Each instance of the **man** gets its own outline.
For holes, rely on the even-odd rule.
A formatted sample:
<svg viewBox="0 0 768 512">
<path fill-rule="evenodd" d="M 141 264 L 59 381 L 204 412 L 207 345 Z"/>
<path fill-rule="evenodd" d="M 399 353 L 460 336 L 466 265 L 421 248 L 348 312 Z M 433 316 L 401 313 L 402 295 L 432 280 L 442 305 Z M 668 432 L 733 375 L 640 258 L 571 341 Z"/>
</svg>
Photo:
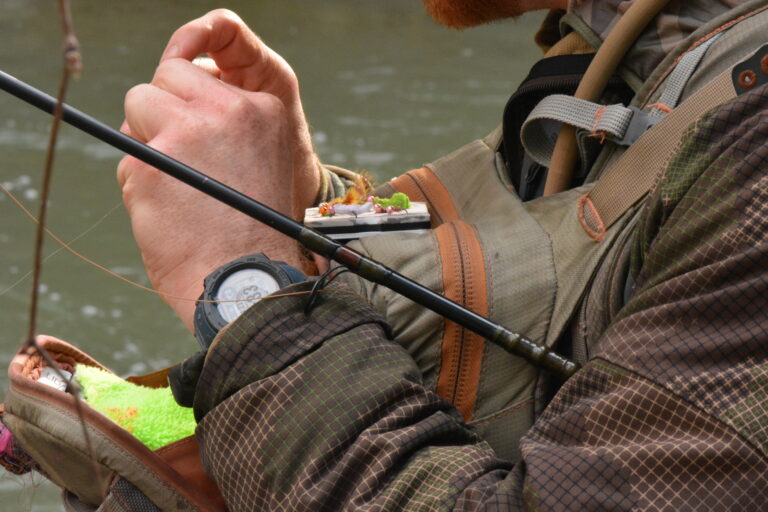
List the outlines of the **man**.
<svg viewBox="0 0 768 512">
<path fill-rule="evenodd" d="M 596 285 L 589 289 L 572 335 L 587 331 L 586 367 L 565 384 L 520 442 L 520 464 L 503 461 L 422 378 L 427 370 L 387 337 L 405 329 L 397 316 L 386 310 L 393 334 L 382 317 L 343 288 L 328 287 L 311 315 L 304 314 L 304 295 L 262 301 L 228 325 L 211 347 L 193 399 L 203 460 L 232 510 L 477 510 L 553 509 L 558 510 L 760 510 L 768 497 L 764 400 L 768 329 L 768 247 L 765 209 L 766 107 L 762 86 L 708 113 L 688 133 L 626 239 L 623 255 L 630 279 L 600 268 L 622 285 L 603 286 L 623 296 L 606 307 Z M 295 216 L 323 195 L 324 172 L 311 146 L 296 79 L 289 66 L 228 11 L 215 11 L 179 29 L 170 40 L 152 83 L 131 89 L 126 99 L 126 132 L 273 206 Z M 149 276 L 159 290 L 175 297 L 198 297 L 206 274 L 246 254 L 260 252 L 311 274 L 313 265 L 296 244 L 168 179 L 130 157 L 120 162 L 118 177 Z M 567 9 L 601 36 L 622 12 L 624 2 L 494 1 L 431 0 L 426 5 L 437 18 L 453 26 L 465 26 L 538 8 Z M 653 45 L 634 45 L 630 68 L 644 82 L 669 48 L 714 17 L 761 12 L 765 2 L 672 2 L 666 12 L 675 28 L 660 24 Z M 193 303 L 167 300 L 190 330 L 194 330 Z M 555 44 L 549 55 L 584 52 L 585 44 L 572 38 Z M 208 53 L 214 62 L 191 63 L 200 53 Z M 292 291 L 308 291 L 301 283 Z"/>
</svg>

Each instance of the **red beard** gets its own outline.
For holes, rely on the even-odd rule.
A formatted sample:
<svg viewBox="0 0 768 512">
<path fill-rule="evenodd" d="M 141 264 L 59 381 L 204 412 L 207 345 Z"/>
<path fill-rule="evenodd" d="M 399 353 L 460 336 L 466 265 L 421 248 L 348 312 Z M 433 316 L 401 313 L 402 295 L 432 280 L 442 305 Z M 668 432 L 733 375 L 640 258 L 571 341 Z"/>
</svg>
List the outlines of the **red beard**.
<svg viewBox="0 0 768 512">
<path fill-rule="evenodd" d="M 519 6 L 520 2 L 515 2 L 496 0 L 423 0 L 427 9 L 436 21 L 450 27 L 460 29 L 487 23 L 494 20 L 518 16 L 527 10 Z"/>
</svg>

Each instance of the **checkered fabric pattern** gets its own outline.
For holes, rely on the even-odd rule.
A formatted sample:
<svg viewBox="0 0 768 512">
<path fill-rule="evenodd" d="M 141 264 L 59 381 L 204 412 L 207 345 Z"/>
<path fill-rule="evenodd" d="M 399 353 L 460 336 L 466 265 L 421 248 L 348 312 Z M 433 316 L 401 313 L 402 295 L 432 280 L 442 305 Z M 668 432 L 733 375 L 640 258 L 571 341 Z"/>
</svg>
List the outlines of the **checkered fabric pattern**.
<svg viewBox="0 0 768 512">
<path fill-rule="evenodd" d="M 150 501 L 141 491 L 128 481 L 122 478 L 118 478 L 110 489 L 110 493 L 99 508 L 99 512 L 161 512 L 161 510 Z"/>
<path fill-rule="evenodd" d="M 152 501 L 148 499 L 144 493 L 126 479 L 119 477 L 112 484 L 107 495 L 98 507 L 81 502 L 75 495 L 68 491 L 64 490 L 62 496 L 64 508 L 67 512 L 163 512 Z M 178 509 L 189 509 L 182 504 L 179 504 Z"/>
<path fill-rule="evenodd" d="M 204 463 L 220 487 L 231 511 L 346 510 L 519 510 L 594 511 L 765 510 L 768 497 L 768 262 L 766 179 L 768 168 L 768 88 L 763 87 L 724 105 L 696 124 L 650 197 L 638 228 L 632 266 L 636 292 L 597 344 L 597 353 L 581 372 L 567 382 L 521 443 L 523 462 L 513 467 L 495 457 L 489 447 L 464 425 L 455 409 L 424 387 L 415 364 L 400 347 L 388 341 L 385 322 L 362 302 L 338 288 L 324 294 L 310 317 L 303 315 L 304 296 L 259 302 L 221 336 L 207 357 L 195 404 Z"/>
<path fill-rule="evenodd" d="M 655 22 L 650 24 L 643 32 L 628 54 L 625 60 L 627 67 L 643 80 L 647 78 L 666 54 L 702 25 L 738 6 L 747 3 L 747 0 L 677 0 L 669 2 Z M 569 0 L 569 11 L 578 16 L 603 40 L 627 10 L 633 0 Z"/>
</svg>

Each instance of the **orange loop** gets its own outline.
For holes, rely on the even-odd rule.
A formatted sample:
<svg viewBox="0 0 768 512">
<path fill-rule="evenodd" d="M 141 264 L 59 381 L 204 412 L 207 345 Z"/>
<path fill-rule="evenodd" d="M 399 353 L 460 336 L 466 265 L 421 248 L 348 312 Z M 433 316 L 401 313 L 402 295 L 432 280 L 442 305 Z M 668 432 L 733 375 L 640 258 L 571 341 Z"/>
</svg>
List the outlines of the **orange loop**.
<svg viewBox="0 0 768 512">
<path fill-rule="evenodd" d="M 673 109 L 665 104 L 664 104 L 660 102 L 658 102 L 648 105 L 649 108 L 655 108 L 665 113 L 671 113 Z"/>
<path fill-rule="evenodd" d="M 598 125 L 606 110 L 605 106 L 598 108 L 595 114 L 592 129 L 588 137 L 593 138 L 600 138 L 600 144 L 604 143 L 607 137 L 607 133 L 602 130 L 598 130 Z"/>
<path fill-rule="evenodd" d="M 581 225 L 586 234 L 593 240 L 598 243 L 604 240 L 607 229 L 598 211 L 589 197 L 587 193 L 579 198 L 577 203 L 578 213 L 578 218 Z M 588 220 L 586 215 L 588 212 L 592 220 Z"/>
<path fill-rule="evenodd" d="M 738 77 L 738 85 L 744 89 L 749 89 L 755 86 L 757 82 L 757 77 L 755 72 L 751 70 L 744 70 Z"/>
</svg>

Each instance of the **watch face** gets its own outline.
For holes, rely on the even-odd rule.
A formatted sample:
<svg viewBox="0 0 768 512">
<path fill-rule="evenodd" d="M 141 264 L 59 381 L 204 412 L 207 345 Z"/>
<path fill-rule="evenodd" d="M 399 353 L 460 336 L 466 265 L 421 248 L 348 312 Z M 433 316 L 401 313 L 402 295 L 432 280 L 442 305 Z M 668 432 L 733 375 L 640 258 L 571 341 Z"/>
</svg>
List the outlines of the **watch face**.
<svg viewBox="0 0 768 512">
<path fill-rule="evenodd" d="M 277 291 L 280 287 L 276 279 L 263 270 L 253 269 L 244 269 L 234 272 L 225 278 L 215 293 L 214 300 L 221 301 L 238 301 L 236 302 L 224 302 L 216 305 L 218 311 L 222 318 L 228 323 L 236 319 L 243 312 L 263 297 Z"/>
</svg>

